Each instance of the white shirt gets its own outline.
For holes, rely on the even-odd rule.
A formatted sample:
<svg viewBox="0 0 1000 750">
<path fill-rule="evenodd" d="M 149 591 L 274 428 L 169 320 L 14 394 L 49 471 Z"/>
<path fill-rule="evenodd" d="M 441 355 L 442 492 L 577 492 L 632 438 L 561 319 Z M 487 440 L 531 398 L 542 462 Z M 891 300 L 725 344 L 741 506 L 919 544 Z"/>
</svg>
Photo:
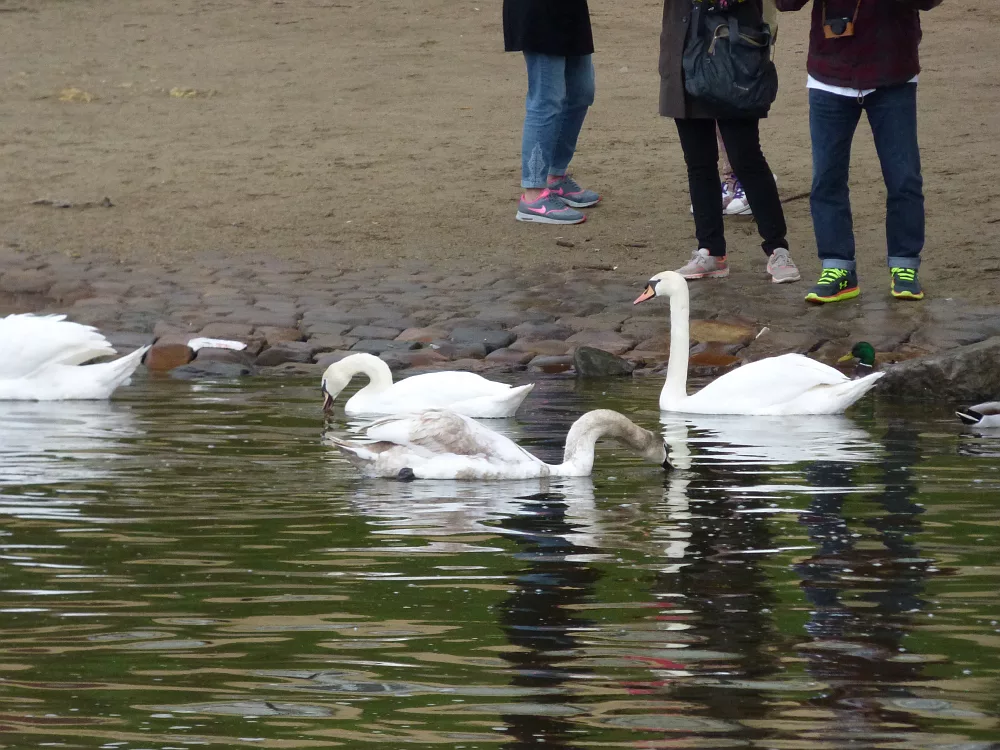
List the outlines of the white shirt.
<svg viewBox="0 0 1000 750">
<path fill-rule="evenodd" d="M 816 89 L 828 92 L 833 94 L 855 98 L 863 98 L 876 90 L 874 89 L 857 89 L 845 87 L 835 86 L 821 82 L 809 75 L 807 79 L 807 89 Z M 917 83 L 919 76 L 915 76 L 907 83 Z"/>
</svg>

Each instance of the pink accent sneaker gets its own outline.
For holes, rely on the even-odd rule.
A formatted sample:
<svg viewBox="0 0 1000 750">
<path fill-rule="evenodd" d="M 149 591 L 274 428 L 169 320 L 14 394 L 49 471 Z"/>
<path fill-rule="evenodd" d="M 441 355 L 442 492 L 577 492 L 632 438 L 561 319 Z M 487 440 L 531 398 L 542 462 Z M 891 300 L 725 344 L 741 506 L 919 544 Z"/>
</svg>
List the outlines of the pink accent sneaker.
<svg viewBox="0 0 1000 750">
<path fill-rule="evenodd" d="M 594 206 L 601 200 L 600 195 L 593 191 L 582 188 L 570 175 L 566 174 L 556 180 L 549 179 L 547 187 L 552 193 L 563 199 L 566 204 L 574 208 L 582 208 Z"/>
<path fill-rule="evenodd" d="M 568 206 L 563 199 L 554 194 L 550 190 L 544 189 L 536 201 L 528 202 L 522 194 L 516 216 L 517 221 L 551 224 L 578 224 L 586 221 L 586 215 Z"/>
<path fill-rule="evenodd" d="M 693 252 L 690 261 L 676 271 L 687 280 L 706 278 L 725 278 L 729 273 L 726 257 L 712 256 L 707 249 L 702 248 Z"/>
</svg>

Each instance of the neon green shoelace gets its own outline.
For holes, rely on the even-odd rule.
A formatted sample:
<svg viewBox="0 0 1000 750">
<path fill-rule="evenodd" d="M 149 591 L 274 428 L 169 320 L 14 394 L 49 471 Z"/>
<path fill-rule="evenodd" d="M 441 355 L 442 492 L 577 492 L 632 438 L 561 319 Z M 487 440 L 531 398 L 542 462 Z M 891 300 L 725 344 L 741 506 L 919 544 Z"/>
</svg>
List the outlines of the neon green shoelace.
<svg viewBox="0 0 1000 750">
<path fill-rule="evenodd" d="M 916 269 L 908 268 L 895 267 L 890 269 L 891 274 L 897 277 L 902 281 L 911 282 L 915 281 L 916 277 Z"/>
<path fill-rule="evenodd" d="M 847 270 L 836 268 L 824 268 L 819 279 L 819 284 L 824 284 L 838 281 L 847 274 Z"/>
</svg>

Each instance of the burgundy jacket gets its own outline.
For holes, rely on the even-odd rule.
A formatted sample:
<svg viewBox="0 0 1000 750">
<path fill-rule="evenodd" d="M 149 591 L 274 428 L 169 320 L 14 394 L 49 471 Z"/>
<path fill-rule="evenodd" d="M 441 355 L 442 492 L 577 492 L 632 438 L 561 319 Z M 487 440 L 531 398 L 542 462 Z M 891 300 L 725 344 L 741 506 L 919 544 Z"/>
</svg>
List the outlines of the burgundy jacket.
<svg viewBox="0 0 1000 750">
<path fill-rule="evenodd" d="M 813 7 L 807 68 L 810 75 L 825 84 L 861 89 L 870 89 L 906 83 L 920 72 L 918 47 L 921 37 L 919 10 L 928 10 L 940 4 L 942 0 L 859 0 L 837 0 L 813 0 Z M 857 10 L 854 36 L 826 39 L 823 30 L 824 4 L 827 16 L 852 18 Z M 775 0 L 780 11 L 800 10 L 809 0 Z"/>
</svg>

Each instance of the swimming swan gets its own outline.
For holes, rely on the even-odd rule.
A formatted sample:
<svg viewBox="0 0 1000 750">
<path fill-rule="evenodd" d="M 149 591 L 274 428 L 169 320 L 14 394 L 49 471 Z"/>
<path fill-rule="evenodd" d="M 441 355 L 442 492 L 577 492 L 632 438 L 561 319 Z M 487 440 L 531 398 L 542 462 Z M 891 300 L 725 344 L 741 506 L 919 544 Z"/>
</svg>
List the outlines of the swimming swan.
<svg viewBox="0 0 1000 750">
<path fill-rule="evenodd" d="M 96 400 L 109 398 L 113 391 L 129 379 L 149 347 L 144 347 L 111 362 L 79 366 L 89 360 L 116 353 L 108 341 L 95 328 L 65 320 L 66 315 L 50 315 L 16 314 L 0 319 L 0 350 L 4 355 L 0 363 L 0 401 L 22 401 Z"/>
<path fill-rule="evenodd" d="M 387 477 L 403 479 L 446 479 L 485 480 L 526 479 L 550 476 L 573 477 L 589 476 L 593 468 L 595 444 L 602 437 L 612 437 L 637 452 L 645 459 L 669 468 L 663 438 L 636 425 L 623 415 L 612 410 L 594 410 L 583 415 L 572 425 L 566 439 L 563 463 L 556 465 L 546 464 L 510 440 L 467 417 L 448 410 L 429 410 L 412 416 L 388 418 L 374 422 L 365 431 L 370 442 L 344 440 L 330 436 L 327 441 L 339 449 L 366 477 Z"/>
<path fill-rule="evenodd" d="M 382 359 L 367 353 L 357 353 L 329 365 L 322 378 L 323 404 L 324 411 L 330 411 L 334 400 L 356 374 L 365 374 L 370 382 L 350 398 L 344 407 L 347 416 L 376 416 L 410 414 L 430 409 L 446 408 L 469 417 L 482 418 L 500 418 L 512 416 L 534 386 L 530 384 L 516 387 L 488 380 L 474 373 L 451 371 L 415 375 L 393 383 L 391 369 Z"/>
<path fill-rule="evenodd" d="M 842 412 L 872 388 L 885 372 L 876 372 L 860 379 L 852 380 L 836 369 L 799 354 L 790 353 L 745 364 L 723 375 L 689 397 L 686 392 L 689 346 L 689 296 L 686 281 L 677 272 L 667 271 L 653 276 L 642 293 L 633 303 L 637 304 L 656 296 L 668 296 L 670 300 L 670 355 L 665 382 L 658 402 L 662 411 L 709 414 L 760 415 L 831 414 Z"/>
</svg>

